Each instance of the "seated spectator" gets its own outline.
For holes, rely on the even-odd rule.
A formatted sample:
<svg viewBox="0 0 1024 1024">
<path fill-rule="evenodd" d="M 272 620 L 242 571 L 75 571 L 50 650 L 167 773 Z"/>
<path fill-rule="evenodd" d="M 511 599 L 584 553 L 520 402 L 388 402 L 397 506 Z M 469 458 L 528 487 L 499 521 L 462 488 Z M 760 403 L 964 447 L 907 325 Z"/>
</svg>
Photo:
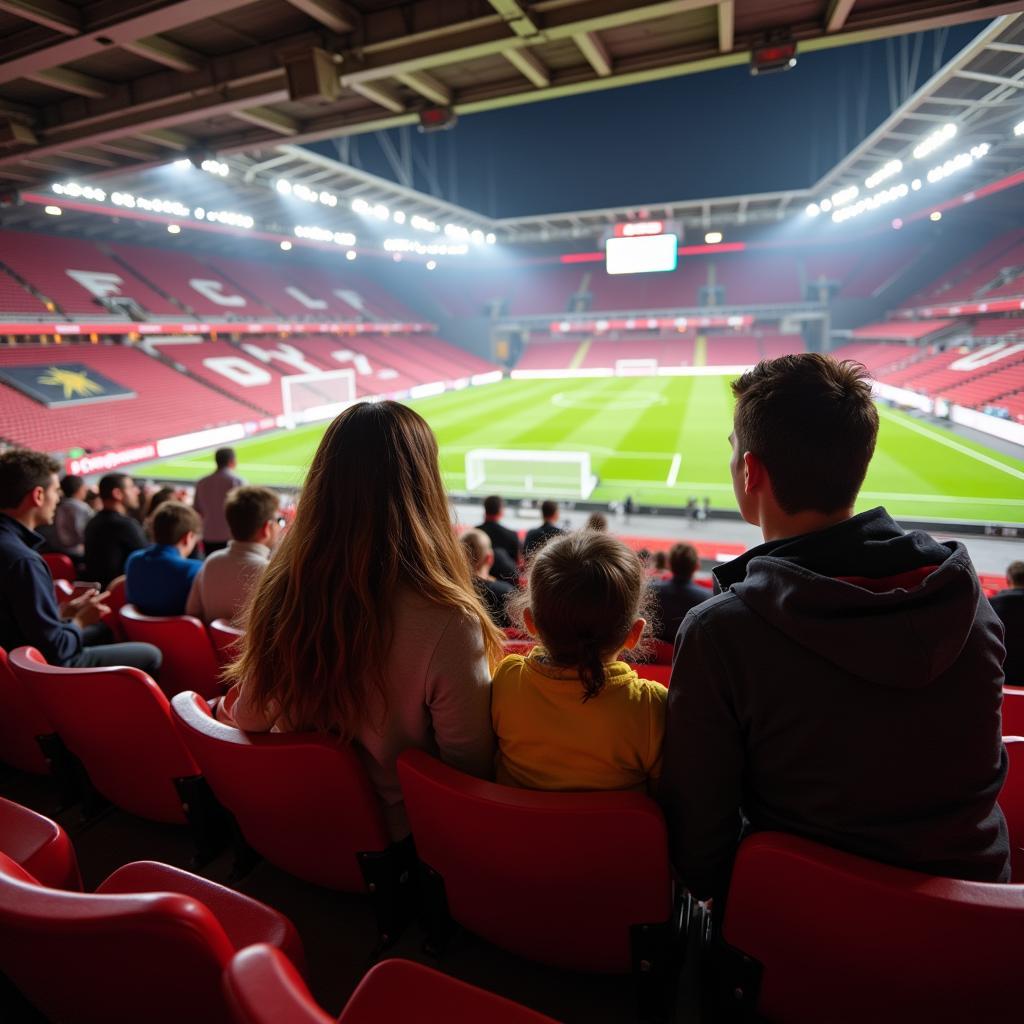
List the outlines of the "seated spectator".
<svg viewBox="0 0 1024 1024">
<path fill-rule="evenodd" d="M 490 721 L 490 675 L 501 654 L 504 640 L 475 593 L 466 559 L 450 524 L 448 499 L 439 472 L 437 441 L 426 422 L 411 408 L 389 400 L 352 404 L 329 425 L 313 458 L 294 521 L 258 584 L 248 610 L 240 657 L 226 668 L 226 678 L 234 684 L 219 712 L 245 730 L 318 731 L 354 745 L 380 798 L 392 838 L 405 839 L 409 831 L 395 762 L 401 750 L 415 748 L 430 752 L 463 772 L 486 778 L 493 773 L 494 737 Z"/>
<path fill-rule="evenodd" d="M 52 576 L 37 548 L 42 544 L 35 528 L 53 520 L 61 491 L 57 462 L 45 454 L 21 449 L 10 449 L 0 455 L 0 644 L 7 652 L 27 644 L 39 650 L 50 664 L 68 667 L 131 666 L 155 676 L 161 664 L 161 651 L 147 643 L 108 644 L 111 634 L 99 619 L 110 610 L 103 602 L 110 594 L 92 590 L 57 607 Z"/>
<path fill-rule="evenodd" d="M 151 522 L 154 543 L 128 556 L 125 569 L 127 601 L 144 614 L 155 616 L 178 616 L 183 614 L 192 583 L 203 564 L 189 557 L 200 537 L 202 523 L 195 510 L 181 502 L 167 501 L 158 507 Z"/>
<path fill-rule="evenodd" d="M 103 507 L 87 524 L 84 535 L 86 576 L 105 587 L 116 577 L 123 574 L 128 555 L 148 544 L 143 527 L 127 513 L 139 508 L 140 489 L 129 474 L 111 473 L 100 479 L 99 494 Z"/>
<path fill-rule="evenodd" d="M 89 490 L 82 476 L 68 475 L 61 481 L 62 498 L 54 519 L 55 538 L 60 548 L 75 559 L 84 557 L 84 532 L 87 524 L 94 514 L 93 509 L 85 502 Z"/>
<path fill-rule="evenodd" d="M 699 898 L 724 894 L 736 846 L 746 830 L 781 830 L 879 861 L 931 874 L 990 882 L 1007 881 L 1010 869 L 1006 822 L 996 801 L 1008 769 L 999 731 L 1003 650 L 998 623 L 963 544 L 901 529 L 881 507 L 854 515 L 853 508 L 876 443 L 878 415 L 865 368 L 812 352 L 763 361 L 734 382 L 735 405 L 730 468 L 739 509 L 746 521 L 760 526 L 765 542 L 713 571 L 722 592 L 690 610 L 679 629 L 672 675 L 661 791 L 675 864 L 681 880 Z"/>
<path fill-rule="evenodd" d="M 599 512 L 592 512 L 588 518 L 585 528 L 589 530 L 600 532 L 608 532 L 609 528 L 609 523 L 607 517 Z"/>
<path fill-rule="evenodd" d="M 494 555 L 494 565 L 491 572 L 492 577 L 517 586 L 519 577 L 519 566 L 522 555 L 522 547 L 517 533 L 499 523 L 504 510 L 503 500 L 500 496 L 492 495 L 484 498 L 484 522 L 475 527 L 489 537 Z"/>
<path fill-rule="evenodd" d="M 528 557 L 554 537 L 562 535 L 564 531 L 555 525 L 559 518 L 559 507 L 557 502 L 552 500 L 544 500 L 541 505 L 542 522 L 540 526 L 529 530 L 526 535 L 523 548 L 524 554 Z"/>
<path fill-rule="evenodd" d="M 164 503 L 171 500 L 182 500 L 176 492 L 176 489 L 168 485 L 164 485 L 155 490 L 149 497 L 145 510 L 145 520 L 149 522 L 158 508 Z"/>
<path fill-rule="evenodd" d="M 658 613 L 658 639 L 670 644 L 674 642 L 680 624 L 688 611 L 711 596 L 711 591 L 693 583 L 692 578 L 699 564 L 697 551 L 691 544 L 675 544 L 669 552 L 669 564 L 672 574 L 671 579 L 654 581 L 652 585 L 653 602 Z"/>
<path fill-rule="evenodd" d="M 509 655 L 494 674 L 491 709 L 499 749 L 496 774 L 499 783 L 537 789 L 566 790 L 641 789 L 659 776 L 666 696 L 664 686 L 638 677 L 637 672 L 618 658 L 622 650 L 636 648 L 644 632 L 645 575 L 636 554 L 618 540 L 600 532 L 582 531 L 551 541 L 539 550 L 531 565 L 527 589 L 511 601 L 514 619 L 541 644 L 527 656 Z"/>
<path fill-rule="evenodd" d="M 510 624 L 506 604 L 509 595 L 515 592 L 516 588 L 505 581 L 492 578 L 491 573 L 495 560 L 490 539 L 487 534 L 478 529 L 472 529 L 465 532 L 461 538 L 473 576 L 474 586 L 488 610 L 492 619 L 499 628 L 506 629 Z"/>
<path fill-rule="evenodd" d="M 231 448 L 220 448 L 214 452 L 216 468 L 215 472 L 199 480 L 195 486 L 194 507 L 203 519 L 204 551 L 208 555 L 227 546 L 230 536 L 229 527 L 224 515 L 225 503 L 229 492 L 235 488 L 244 485 L 245 481 L 234 473 L 237 463 L 235 450 Z"/>
<path fill-rule="evenodd" d="M 241 613 L 253 589 L 269 562 L 271 553 L 277 544 L 285 521 L 279 514 L 279 497 L 272 489 L 255 486 L 243 486 L 230 491 L 225 506 L 225 515 L 232 537 L 226 549 L 214 552 L 203 563 L 191 586 L 186 606 L 186 613 L 197 617 L 207 624 L 221 618 L 240 626 Z"/>
<path fill-rule="evenodd" d="M 1010 587 L 991 598 L 992 607 L 1003 623 L 1004 629 L 1004 643 L 1006 651 L 1004 666 L 1005 683 L 1009 685 L 1024 686 L 1024 562 L 1016 561 L 1007 566 L 1007 581 Z"/>
<path fill-rule="evenodd" d="M 664 551 L 659 550 L 653 554 L 653 563 L 652 568 L 654 572 L 659 573 L 668 571 L 669 567 L 668 554 Z"/>
</svg>

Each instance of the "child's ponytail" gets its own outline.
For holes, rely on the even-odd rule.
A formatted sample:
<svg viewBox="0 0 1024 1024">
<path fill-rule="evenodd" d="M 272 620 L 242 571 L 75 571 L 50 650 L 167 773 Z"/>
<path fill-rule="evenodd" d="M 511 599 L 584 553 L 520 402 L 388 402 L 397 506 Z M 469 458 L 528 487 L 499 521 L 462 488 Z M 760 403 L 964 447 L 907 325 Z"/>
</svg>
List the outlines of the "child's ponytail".
<svg viewBox="0 0 1024 1024">
<path fill-rule="evenodd" d="M 606 680 L 604 662 L 599 645 L 589 638 L 582 638 L 579 643 L 577 667 L 584 692 L 582 699 L 583 703 L 598 695 L 604 687 Z"/>
</svg>

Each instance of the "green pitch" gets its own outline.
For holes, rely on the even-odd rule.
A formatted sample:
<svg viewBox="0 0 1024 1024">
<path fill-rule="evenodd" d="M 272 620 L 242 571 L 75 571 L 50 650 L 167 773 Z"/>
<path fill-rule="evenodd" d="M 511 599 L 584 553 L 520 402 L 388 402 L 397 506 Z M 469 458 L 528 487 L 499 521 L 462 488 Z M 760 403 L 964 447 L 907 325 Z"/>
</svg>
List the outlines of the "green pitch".
<svg viewBox="0 0 1024 1024">
<path fill-rule="evenodd" d="M 465 490 L 465 453 L 472 448 L 587 450 L 600 483 L 591 500 L 612 501 L 631 495 L 636 503 L 683 506 L 689 496 L 710 497 L 714 507 L 735 507 L 728 469 L 732 401 L 727 377 L 680 377 L 513 381 L 446 394 L 412 403 L 430 423 L 440 440 L 442 470 L 451 491 Z M 882 423 L 878 447 L 861 495 L 859 509 L 884 504 L 897 516 L 959 521 L 1024 523 L 1024 463 L 904 414 L 881 407 Z M 257 438 L 238 444 L 239 472 L 251 482 L 299 488 L 324 425 L 318 425 Z M 133 468 L 138 476 L 192 480 L 211 471 L 212 460 L 206 452 Z"/>
</svg>

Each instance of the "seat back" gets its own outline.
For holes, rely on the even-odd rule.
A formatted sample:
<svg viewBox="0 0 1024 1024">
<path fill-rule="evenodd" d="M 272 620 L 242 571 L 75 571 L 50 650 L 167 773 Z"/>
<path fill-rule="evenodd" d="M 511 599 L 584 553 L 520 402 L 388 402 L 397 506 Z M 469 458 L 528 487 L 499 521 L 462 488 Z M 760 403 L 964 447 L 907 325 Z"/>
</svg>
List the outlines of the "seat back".
<svg viewBox="0 0 1024 1024">
<path fill-rule="evenodd" d="M 76 855 L 66 832 L 58 823 L 22 805 L 0 797 L 0 850 L 46 886 L 80 891 L 82 887 Z"/>
<path fill-rule="evenodd" d="M 622 792 L 556 793 L 509 788 L 471 778 L 418 751 L 408 750 L 399 757 L 398 770 L 416 847 L 422 861 L 442 878 L 451 916 L 463 926 L 514 953 L 560 967 L 604 971 L 630 971 L 632 926 L 665 924 L 671 917 L 672 893 L 665 824 L 658 806 L 643 794 Z"/>
<path fill-rule="evenodd" d="M 279 950 L 267 944 L 255 944 L 238 952 L 226 969 L 223 978 L 224 989 L 235 1024 L 334 1024 L 335 1019 L 324 1012 L 315 1001 L 305 982 L 288 957 Z"/>
<path fill-rule="evenodd" d="M 970 882 L 934 877 L 873 862 L 789 835 L 761 832 L 742 842 L 734 866 L 721 936 L 732 950 L 723 954 L 722 997 L 768 1019 L 792 1023 L 914 1020 L 972 1021 L 1009 1019 L 1019 1011 L 1020 950 L 1024 947 L 1024 887 Z"/>
<path fill-rule="evenodd" d="M 1009 771 L 998 800 L 1007 822 L 1011 849 L 1011 878 L 1014 883 L 1024 885 L 1024 737 L 1016 736 L 1012 737 L 1006 736 L 1004 741 L 1009 757 Z"/>
<path fill-rule="evenodd" d="M 184 690 L 195 690 L 208 699 L 221 695 L 223 691 L 219 678 L 220 668 L 205 627 L 198 619 L 190 616 L 176 616 L 162 617 L 142 615 L 132 604 L 126 604 L 120 610 L 119 615 L 127 640 L 150 643 L 160 648 L 163 654 L 163 661 L 160 672 L 160 687 L 169 698 Z"/>
<path fill-rule="evenodd" d="M 10 657 L 11 668 L 29 693 L 39 702 L 65 745 L 83 764 L 93 786 L 111 802 L 126 811 L 154 820 L 184 824 L 186 819 L 174 780 L 199 776 L 199 769 L 173 726 L 169 703 L 159 687 L 142 671 L 132 668 L 105 668 L 79 669 L 48 666 L 39 651 L 26 647 L 15 650 Z"/>
<path fill-rule="evenodd" d="M 51 735 L 55 730 L 39 706 L 10 668 L 7 653 L 0 647 L 0 761 L 22 771 L 37 774 L 49 774 L 50 768 L 36 737 Z"/>
<path fill-rule="evenodd" d="M 74 564 L 71 558 L 65 554 L 59 553 L 44 553 L 43 557 L 50 571 L 52 577 L 56 580 L 61 579 L 71 581 L 76 580 L 76 572 Z"/>
<path fill-rule="evenodd" d="M 222 1024 L 226 1014 L 220 976 L 235 949 L 211 911 L 195 899 L 167 892 L 123 895 L 90 895 L 45 888 L 8 856 L 0 852 L 0 969 L 43 1014 L 64 1024 L 136 1024 L 141 1021 L 163 1024 L 179 1024 L 183 1021 Z"/>
<path fill-rule="evenodd" d="M 1024 736 L 1024 687 L 1004 686 L 1003 691 L 1002 714 L 1002 736 Z"/>
<path fill-rule="evenodd" d="M 232 813 L 248 845 L 277 867 L 313 883 L 347 891 L 366 891 L 360 854 L 383 852 L 390 845 L 379 801 L 354 750 L 322 735 L 274 733 L 250 735 L 213 719 L 206 703 L 196 693 L 184 692 L 173 697 L 174 722 L 219 802 Z"/>
<path fill-rule="evenodd" d="M 224 619 L 217 619 L 207 625 L 208 633 L 220 665 L 224 666 L 240 654 L 239 643 L 245 632 Z"/>
<path fill-rule="evenodd" d="M 634 666 L 640 677 L 646 679 L 655 681 L 661 684 L 668 688 L 673 667 L 669 664 L 658 664 L 642 664 Z"/>
</svg>

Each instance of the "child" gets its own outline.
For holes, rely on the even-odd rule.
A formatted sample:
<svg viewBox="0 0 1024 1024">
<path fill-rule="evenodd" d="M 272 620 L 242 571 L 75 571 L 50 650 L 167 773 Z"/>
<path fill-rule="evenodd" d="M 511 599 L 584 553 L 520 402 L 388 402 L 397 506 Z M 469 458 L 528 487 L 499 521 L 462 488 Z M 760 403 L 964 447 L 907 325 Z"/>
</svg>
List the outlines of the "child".
<svg viewBox="0 0 1024 1024">
<path fill-rule="evenodd" d="M 496 773 L 498 783 L 547 790 L 603 790 L 652 788 L 660 772 L 667 690 L 660 684 L 640 678 L 630 666 L 616 659 L 622 650 L 636 647 L 647 625 L 641 614 L 647 590 L 642 562 L 634 552 L 608 534 L 585 530 L 552 540 L 537 553 L 530 566 L 527 590 L 511 599 L 511 613 L 531 636 L 542 643 L 527 656 L 509 655 L 496 670 L 492 687 L 492 720 L 499 746 Z"/>
</svg>

